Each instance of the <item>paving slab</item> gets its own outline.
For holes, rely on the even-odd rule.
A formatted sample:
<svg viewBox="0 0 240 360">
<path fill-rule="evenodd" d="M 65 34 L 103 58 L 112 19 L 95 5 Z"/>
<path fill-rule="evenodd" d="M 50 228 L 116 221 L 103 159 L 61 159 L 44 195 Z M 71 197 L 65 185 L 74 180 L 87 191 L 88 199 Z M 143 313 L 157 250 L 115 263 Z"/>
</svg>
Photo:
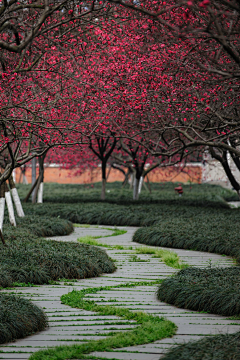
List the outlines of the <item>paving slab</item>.
<svg viewBox="0 0 240 360">
<path fill-rule="evenodd" d="M 161 353 L 155 354 L 149 354 L 143 353 L 145 354 L 137 353 L 118 352 L 95 352 L 91 355 L 98 357 L 104 357 L 108 359 L 130 360 L 159 360 L 159 354 Z M 162 354 L 165 352 L 163 351 L 161 354 Z"/>
</svg>

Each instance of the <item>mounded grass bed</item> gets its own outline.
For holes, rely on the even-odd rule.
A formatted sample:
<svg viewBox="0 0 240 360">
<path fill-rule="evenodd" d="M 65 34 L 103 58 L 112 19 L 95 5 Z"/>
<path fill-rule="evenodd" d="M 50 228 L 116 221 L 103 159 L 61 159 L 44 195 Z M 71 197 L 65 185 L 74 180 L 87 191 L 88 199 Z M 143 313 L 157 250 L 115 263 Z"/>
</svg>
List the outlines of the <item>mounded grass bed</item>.
<svg viewBox="0 0 240 360">
<path fill-rule="evenodd" d="M 175 275 L 164 280 L 159 287 L 157 293 L 158 299 L 178 307 L 198 311 L 202 311 L 227 316 L 234 316 L 240 314 L 240 267 L 223 268 L 211 268 L 201 269 L 192 267 L 180 271 Z"/>
<path fill-rule="evenodd" d="M 25 337 L 34 333 L 45 329 L 48 324 L 47 317 L 43 311 L 28 300 L 22 298 L 17 296 L 2 294 L 1 292 L 0 297 L 0 344 L 6 343 L 12 341 L 16 339 Z"/>
<path fill-rule="evenodd" d="M 190 342 L 173 348 L 168 351 L 165 356 L 160 359 L 165 360 L 227 360 L 240 360 L 240 332 L 233 334 L 218 335 L 214 336 L 206 337 L 198 341 Z"/>
<path fill-rule="evenodd" d="M 189 206 L 181 205 L 177 203 L 172 205 L 164 204 L 152 204 L 149 202 L 142 204 L 137 203 L 128 205 L 124 205 L 105 203 L 86 203 L 82 202 L 77 204 L 70 204 L 46 203 L 35 206 L 31 204 L 24 204 L 24 210 L 26 214 L 31 215 L 46 216 L 69 220 L 73 223 L 82 224 L 95 224 L 123 226 L 149 226 L 158 225 L 163 223 L 170 224 L 176 224 L 179 228 L 179 223 L 184 222 L 195 221 L 196 224 L 210 227 L 208 219 L 211 216 L 212 229 L 222 221 L 230 228 L 229 221 L 236 223 L 238 220 L 240 224 L 240 213 L 239 209 L 219 208 L 207 208 L 195 206 Z"/>
<path fill-rule="evenodd" d="M 61 219 L 56 217 L 54 218 L 46 216 L 46 213 L 40 216 L 31 214 L 25 214 L 27 215 L 23 218 L 16 217 L 17 225 L 17 229 L 25 230 L 29 233 L 33 234 L 39 237 L 56 236 L 69 235 L 74 229 L 73 224 L 69 220 L 65 219 Z M 8 238 L 12 235 L 14 237 L 11 226 L 8 219 L 8 214 L 6 214 L 3 229 L 4 237 Z"/>
<path fill-rule="evenodd" d="M 27 217 L 21 220 L 20 225 L 16 229 L 8 225 L 4 225 L 4 236 L 8 247 L 2 246 L 0 254 L 0 286 L 4 288 L 14 285 L 17 283 L 48 284 L 50 280 L 56 280 L 60 278 L 73 279 L 79 279 L 98 276 L 103 272 L 110 273 L 115 270 L 115 266 L 112 261 L 107 255 L 105 251 L 92 246 L 75 243 L 60 242 L 52 240 L 46 240 L 38 237 L 33 233 L 50 234 L 63 234 L 71 232 L 72 228 L 72 224 L 67 221 L 52 218 L 48 219 L 34 216 L 33 218 Z"/>
<path fill-rule="evenodd" d="M 240 224 L 238 221 L 240 213 L 239 211 L 235 212 L 234 210 L 224 211 L 219 210 L 219 214 L 212 212 L 212 214 L 206 212 L 206 216 L 199 216 L 197 215 L 194 217 L 189 214 L 189 218 L 186 218 L 176 215 L 171 219 L 167 217 L 154 226 L 141 228 L 136 231 L 133 237 L 133 241 L 146 245 L 195 250 L 200 251 L 222 254 L 234 257 L 240 264 L 240 244 L 239 240 L 240 228 Z"/>
</svg>

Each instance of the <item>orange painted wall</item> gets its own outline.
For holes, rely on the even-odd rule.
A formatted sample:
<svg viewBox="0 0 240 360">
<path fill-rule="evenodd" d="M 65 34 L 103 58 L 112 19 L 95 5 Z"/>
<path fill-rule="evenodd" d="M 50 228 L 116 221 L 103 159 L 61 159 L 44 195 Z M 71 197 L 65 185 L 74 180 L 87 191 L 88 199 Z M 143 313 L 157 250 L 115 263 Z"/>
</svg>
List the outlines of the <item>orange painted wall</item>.
<svg viewBox="0 0 240 360">
<path fill-rule="evenodd" d="M 71 170 L 61 169 L 58 167 L 46 167 L 44 174 L 44 182 L 50 182 L 76 184 L 81 184 L 88 183 L 97 182 L 101 181 L 101 168 L 97 168 L 91 171 L 87 171 L 80 175 L 75 175 L 75 170 Z M 148 177 L 150 182 L 162 182 L 166 181 L 181 182 L 187 182 L 189 181 L 197 183 L 201 182 L 202 176 L 202 170 L 201 166 L 194 166 L 190 165 L 185 167 L 181 171 L 179 167 L 170 167 L 159 169 L 149 173 Z M 111 169 L 108 179 L 108 182 L 123 181 L 124 177 L 122 173 L 115 169 Z M 29 184 L 31 182 L 31 170 L 29 167 L 26 171 L 26 176 Z M 17 184 L 20 179 L 20 168 L 15 169 L 16 179 Z M 38 168 L 37 173 L 38 175 Z"/>
</svg>

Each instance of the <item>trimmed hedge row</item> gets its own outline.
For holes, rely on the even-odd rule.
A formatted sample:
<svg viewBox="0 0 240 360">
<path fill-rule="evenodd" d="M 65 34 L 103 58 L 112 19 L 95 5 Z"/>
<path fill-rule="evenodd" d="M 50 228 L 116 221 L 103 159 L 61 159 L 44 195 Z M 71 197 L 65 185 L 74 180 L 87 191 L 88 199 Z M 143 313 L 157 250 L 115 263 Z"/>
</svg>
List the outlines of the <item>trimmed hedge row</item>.
<svg viewBox="0 0 240 360">
<path fill-rule="evenodd" d="M 138 202 L 133 205 L 124 205 L 105 203 L 90 203 L 68 204 L 64 204 L 50 203 L 39 204 L 38 206 L 32 206 L 32 204 L 24 204 L 24 210 L 26 214 L 33 215 L 55 217 L 66 219 L 75 223 L 101 224 L 106 225 L 118 225 L 141 226 L 150 226 L 165 223 L 169 224 L 185 220 L 186 223 L 193 221 L 204 228 L 206 226 L 210 227 L 209 222 L 209 217 L 211 216 L 212 227 L 220 223 L 226 224 L 230 228 L 229 221 L 233 222 L 240 221 L 240 213 L 239 209 L 219 208 L 218 209 L 193 206 L 190 207 L 177 204 L 172 205 L 160 204 L 150 204 L 152 203 L 140 204 Z"/>
<path fill-rule="evenodd" d="M 8 246 L 1 249 L 0 256 L 0 287 L 8 287 L 16 282 L 25 283 L 42 284 L 49 283 L 50 280 L 56 280 L 59 278 L 79 279 L 98 276 L 104 272 L 109 273 L 115 271 L 115 266 L 104 250 L 84 244 L 60 242 L 38 238 L 34 233 L 46 235 L 63 234 L 71 232 L 72 228 L 72 224 L 67 221 L 59 219 L 39 217 L 35 216 L 31 218 L 22 219 L 19 227 L 15 228 L 7 225 L 4 226 L 4 236 Z"/>
<path fill-rule="evenodd" d="M 159 300 L 172 304 L 177 307 L 184 308 L 196 311 L 202 311 L 227 316 L 231 316 L 240 314 L 240 267 L 220 268 L 211 268 L 201 269 L 191 267 L 180 271 L 175 275 L 163 281 L 159 287 L 157 292 L 157 296 Z"/>
<path fill-rule="evenodd" d="M 206 337 L 200 340 L 196 341 L 191 341 L 185 344 L 174 347 L 169 350 L 161 359 L 164 360 L 240 360 L 240 332 L 232 334 L 218 335 Z"/>
<path fill-rule="evenodd" d="M 12 341 L 16 339 L 25 337 L 34 333 L 45 329 L 48 324 L 47 317 L 43 311 L 28 300 L 22 298 L 18 296 L 2 294 L 1 292 L 0 297 L 0 342 L 1 344 Z"/>
<path fill-rule="evenodd" d="M 200 184 L 191 184 L 193 185 L 182 184 L 184 193 L 182 197 L 175 193 L 174 189 L 178 183 L 153 183 L 151 186 L 151 194 L 143 188 L 138 203 L 142 204 L 149 203 L 158 203 L 172 205 L 170 204 L 175 204 L 191 206 L 214 207 L 227 207 L 225 201 L 236 200 L 240 200 L 235 192 L 216 185 Z M 100 199 L 101 187 L 101 183 L 95 183 L 91 185 L 69 184 L 50 184 L 46 183 L 44 186 L 44 202 L 63 203 L 102 202 Z M 106 201 L 105 202 L 117 204 L 126 204 L 130 205 L 135 203 L 132 199 L 132 190 L 127 187 L 122 188 L 120 182 L 116 182 L 114 183 L 107 183 Z M 19 194 L 23 198 L 25 197 L 30 186 L 22 185 L 18 185 Z"/>
</svg>

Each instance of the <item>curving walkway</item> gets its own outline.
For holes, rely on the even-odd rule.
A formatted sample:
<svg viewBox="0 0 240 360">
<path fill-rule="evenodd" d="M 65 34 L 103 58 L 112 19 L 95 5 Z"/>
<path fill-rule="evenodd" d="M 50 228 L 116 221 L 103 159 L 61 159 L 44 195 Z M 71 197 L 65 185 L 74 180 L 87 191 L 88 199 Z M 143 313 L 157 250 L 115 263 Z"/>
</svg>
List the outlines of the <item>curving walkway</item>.
<svg viewBox="0 0 240 360">
<path fill-rule="evenodd" d="M 118 268 L 114 274 L 105 274 L 98 278 L 78 280 L 72 284 L 68 281 L 54 285 L 40 286 L 25 288 L 17 288 L 5 292 L 13 292 L 30 299 L 37 305 L 43 308 L 48 315 L 50 327 L 46 330 L 15 342 L 0 347 L 0 359 L 28 359 L 32 352 L 48 347 L 72 344 L 76 342 L 85 342 L 89 340 L 102 338 L 106 334 L 112 331 L 129 329 L 135 326 L 134 322 L 121 320 L 114 316 L 100 316 L 96 313 L 79 309 L 74 309 L 61 304 L 60 297 L 74 289 L 78 290 L 89 287 L 97 287 L 109 285 L 113 286 L 126 283 L 147 281 L 152 282 L 161 278 L 165 278 L 176 271 L 150 255 L 138 255 L 134 258 L 134 248 L 142 245 L 131 241 L 132 236 L 136 229 L 132 227 L 122 227 L 127 230 L 126 234 L 113 237 L 102 238 L 97 241 L 105 244 L 131 246 L 133 250 L 125 250 L 107 249 L 109 256 L 115 260 Z M 120 349 L 113 352 L 93 353 L 98 357 L 133 360 L 158 360 L 170 346 L 177 344 L 220 333 L 232 333 L 240 330 L 240 321 L 233 321 L 221 316 L 195 312 L 177 308 L 157 300 L 155 294 L 156 286 L 137 286 L 133 288 L 116 288 L 109 291 L 102 291 L 87 297 L 102 305 L 109 304 L 126 307 L 133 310 L 142 310 L 157 316 L 165 316 L 179 327 L 177 333 L 173 338 L 168 338 L 150 344 Z M 192 265 L 202 267 L 209 265 L 216 266 L 230 266 L 234 264 L 230 258 L 219 255 L 193 251 L 173 249 L 181 259 Z M 100 235 L 105 236 L 112 233 L 111 231 L 92 226 L 88 228 L 76 228 L 74 233 L 67 236 L 52 238 L 59 241 L 76 241 L 78 237 L 86 235 Z"/>
</svg>

